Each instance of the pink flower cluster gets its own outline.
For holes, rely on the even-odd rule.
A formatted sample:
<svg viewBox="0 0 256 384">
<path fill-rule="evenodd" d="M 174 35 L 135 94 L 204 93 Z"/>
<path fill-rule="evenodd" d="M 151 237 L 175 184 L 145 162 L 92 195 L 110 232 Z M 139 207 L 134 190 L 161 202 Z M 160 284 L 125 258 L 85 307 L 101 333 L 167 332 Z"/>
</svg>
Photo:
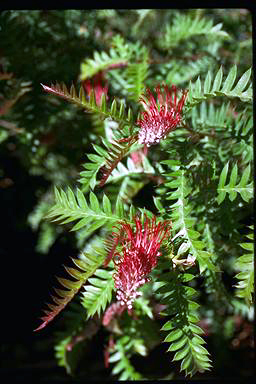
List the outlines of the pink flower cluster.
<svg viewBox="0 0 256 384">
<path fill-rule="evenodd" d="M 162 92 L 159 84 L 155 89 L 157 96 L 157 101 L 149 88 L 147 91 L 146 96 L 141 97 L 140 100 L 145 109 L 141 118 L 137 120 L 137 124 L 141 127 L 138 136 L 139 143 L 149 146 L 158 143 L 161 139 L 166 137 L 169 132 L 175 129 L 180 122 L 182 117 L 181 113 L 187 96 L 187 90 L 183 90 L 180 100 L 177 99 L 177 89 L 174 85 L 170 88 L 166 85 L 164 86 Z"/>
<path fill-rule="evenodd" d="M 142 294 L 138 292 L 138 288 L 150 280 L 149 279 L 148 275 L 157 264 L 158 259 L 161 254 L 159 250 L 163 240 L 171 228 L 171 224 L 169 221 L 159 222 L 157 225 L 155 216 L 151 219 L 145 215 L 143 224 L 137 216 L 135 220 L 136 227 L 134 232 L 129 223 L 123 223 L 121 229 L 118 241 L 121 241 L 121 245 L 122 249 L 120 253 L 116 252 L 114 255 L 114 260 L 116 271 L 114 275 L 115 285 L 117 292 L 116 298 L 121 305 L 125 306 L 130 310 L 135 299 Z"/>
</svg>

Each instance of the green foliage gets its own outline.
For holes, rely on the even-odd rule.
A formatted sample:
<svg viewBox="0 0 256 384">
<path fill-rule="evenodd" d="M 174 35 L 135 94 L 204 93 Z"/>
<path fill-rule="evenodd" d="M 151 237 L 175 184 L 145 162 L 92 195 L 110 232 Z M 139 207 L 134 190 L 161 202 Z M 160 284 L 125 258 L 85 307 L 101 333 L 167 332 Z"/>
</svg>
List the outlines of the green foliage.
<svg viewBox="0 0 256 384">
<path fill-rule="evenodd" d="M 253 182 L 248 183 L 250 177 L 251 169 L 250 164 L 246 167 L 238 184 L 237 184 L 238 171 L 238 167 L 236 163 L 233 167 L 230 176 L 230 180 L 227 185 L 226 182 L 229 166 L 229 161 L 223 169 L 220 175 L 219 183 L 217 191 L 218 195 L 217 200 L 218 204 L 221 204 L 225 198 L 227 193 L 229 194 L 229 199 L 232 201 L 236 199 L 238 192 L 244 201 L 248 202 L 252 198 L 253 194 Z"/>
<path fill-rule="evenodd" d="M 247 252 L 243 255 L 238 258 L 234 266 L 240 271 L 235 277 L 239 282 L 235 285 L 236 289 L 236 296 L 240 297 L 245 299 L 246 303 L 249 305 L 253 303 L 252 295 L 254 290 L 254 248 L 252 242 L 248 242 L 244 243 L 241 243 L 240 246 L 250 253 Z M 253 241 L 255 236 L 251 233 L 246 237 Z M 253 225 L 249 228 L 253 230 Z"/>
<path fill-rule="evenodd" d="M 213 26 L 213 21 L 202 18 L 197 17 L 193 17 L 188 15 L 177 13 L 175 17 L 172 22 L 172 25 L 168 24 L 166 25 L 166 29 L 163 40 L 161 44 L 161 48 L 168 49 L 173 48 L 179 44 L 180 44 L 182 40 L 190 39 L 194 36 L 201 35 L 205 35 L 212 38 L 218 38 L 223 37 L 228 38 L 229 36 L 226 32 L 222 30 L 222 23 Z"/>
<path fill-rule="evenodd" d="M 133 340 L 128 337 L 124 335 L 123 337 L 119 338 L 114 347 L 109 359 L 109 363 L 115 363 L 114 367 L 112 370 L 112 375 L 119 375 L 117 379 L 121 381 L 126 380 L 142 380 L 142 375 L 135 370 L 130 361 L 130 356 L 135 346 L 137 341 L 136 339 Z"/>
<path fill-rule="evenodd" d="M 113 39 L 112 43 L 113 47 L 110 49 L 108 54 L 105 52 L 97 52 L 95 51 L 93 55 L 93 59 L 87 59 L 81 63 L 81 80 L 92 77 L 99 72 L 104 70 L 126 65 L 131 56 L 132 52 L 131 48 L 129 44 L 125 43 L 123 37 L 117 34 Z"/>
<path fill-rule="evenodd" d="M 123 163 L 119 163 L 113 171 L 111 175 L 108 180 L 108 182 L 116 182 L 123 178 L 128 177 L 135 176 L 139 174 L 154 174 L 155 172 L 154 168 L 150 164 L 148 159 L 144 156 L 142 160 L 142 164 L 137 165 L 132 159 L 131 157 L 128 157 L 126 167 Z"/>
<path fill-rule="evenodd" d="M 176 171 L 165 174 L 167 181 L 164 186 L 175 190 L 171 192 L 167 191 L 166 198 L 168 200 L 178 200 L 170 206 L 171 210 L 171 217 L 173 225 L 173 230 L 177 232 L 175 238 L 181 238 L 182 242 L 178 248 L 175 260 L 179 259 L 182 255 L 187 254 L 195 258 L 199 262 L 200 273 L 204 272 L 207 267 L 211 270 L 216 271 L 219 269 L 212 263 L 212 254 L 204 249 L 206 246 L 202 240 L 199 241 L 200 233 L 193 228 L 196 218 L 191 216 L 192 207 L 188 204 L 187 198 L 190 194 L 192 189 L 188 183 L 185 170 L 177 169 Z M 172 167 L 173 163 L 174 162 L 167 160 L 161 162 Z M 163 193 L 161 189 L 159 193 Z"/>
<path fill-rule="evenodd" d="M 88 284 L 84 286 L 84 291 L 82 294 L 82 299 L 81 303 L 87 310 L 87 314 L 88 318 L 92 316 L 96 313 L 100 316 L 100 313 L 106 309 L 107 304 L 111 301 L 113 288 L 114 289 L 113 270 L 109 271 L 102 269 L 98 268 L 94 274 L 93 277 L 88 279 Z"/>
<path fill-rule="evenodd" d="M 106 156 L 105 164 L 104 165 L 101 169 L 102 174 L 101 179 L 99 185 L 100 186 L 102 187 L 106 182 L 108 178 L 119 162 L 130 152 L 131 148 L 131 146 L 137 142 L 137 135 L 132 135 L 134 136 L 130 136 L 127 140 L 125 138 L 126 144 L 120 144 L 119 142 L 115 141 L 110 144 L 104 145 L 108 146 L 109 152 Z"/>
<path fill-rule="evenodd" d="M 50 248 L 56 239 L 57 235 L 56 227 L 52 224 L 48 222 L 44 221 L 44 217 L 49 210 L 51 206 L 50 200 L 50 196 L 47 194 L 38 204 L 32 212 L 28 215 L 28 221 L 34 231 L 38 230 L 40 227 L 38 242 L 36 248 L 37 251 L 43 254 L 47 254 Z"/>
<path fill-rule="evenodd" d="M 134 102 L 138 102 L 140 97 L 144 90 L 144 87 L 145 81 L 148 75 L 149 61 L 148 53 L 146 49 L 144 49 L 141 53 L 141 58 L 139 62 L 135 63 L 129 63 L 129 64 L 126 70 L 126 74 L 129 85 L 128 86 L 128 91 L 129 91 L 128 95 L 130 99 L 136 101 Z"/>
<path fill-rule="evenodd" d="M 123 36 L 117 35 L 112 38 L 112 46 L 110 49 L 108 55 L 105 51 L 101 52 L 94 52 L 93 59 L 86 59 L 81 65 L 81 72 L 80 76 L 81 80 L 89 78 L 102 71 L 106 70 L 110 71 L 112 77 L 119 78 L 123 88 L 128 92 L 128 96 L 130 100 L 138 101 L 141 94 L 144 89 L 144 83 L 148 73 L 148 61 L 149 59 L 147 49 L 140 46 L 140 43 L 136 44 L 132 44 L 131 42 L 125 42 Z M 124 77 L 122 80 L 118 74 L 119 67 L 124 73 Z"/>
<path fill-rule="evenodd" d="M 107 154 L 106 150 L 99 146 L 95 144 L 93 146 L 98 155 L 94 154 L 89 154 L 87 155 L 88 159 L 92 162 L 88 163 L 84 163 L 83 166 L 86 170 L 87 171 L 81 171 L 80 174 L 81 177 L 79 181 L 83 186 L 83 191 L 87 191 L 90 186 L 92 190 L 93 189 L 95 188 L 97 182 L 96 177 L 98 172 L 100 168 L 104 165 Z"/>
<path fill-rule="evenodd" d="M 72 84 L 70 92 L 63 83 L 62 85 L 57 84 L 54 86 L 49 87 L 43 85 L 44 90 L 57 95 L 86 109 L 87 111 L 102 115 L 103 118 L 114 119 L 119 125 L 119 129 L 128 127 L 129 133 L 129 138 L 109 142 L 105 139 L 103 142 L 108 152 L 98 146 L 93 148 L 100 154 L 104 156 L 104 164 L 101 169 L 102 175 L 99 185 L 103 186 L 112 171 L 124 156 L 128 154 L 130 148 L 137 140 L 137 134 L 132 134 L 133 131 L 132 114 L 130 107 L 126 116 L 125 114 L 123 101 L 118 108 L 115 98 L 113 101 L 110 108 L 107 108 L 106 101 L 106 95 L 102 94 L 101 104 L 98 106 L 95 101 L 95 95 L 93 91 L 90 95 L 88 103 L 83 89 L 81 86 L 78 97 L 75 88 Z M 100 167 L 103 163 L 103 159 L 96 155 L 88 155 L 88 157 L 92 159 L 93 165 L 85 163 L 85 168 L 89 170 L 89 174 L 85 171 L 81 176 L 86 176 L 86 180 L 90 177 L 91 179 L 89 185 L 94 188 L 96 181 L 96 174 Z M 83 188 L 87 190 L 88 182 L 85 182 L 85 187 Z M 84 183 L 84 178 L 82 178 L 80 182 Z M 133 94 L 136 90 L 132 90 Z"/>
<path fill-rule="evenodd" d="M 181 371 L 184 370 L 186 375 L 193 376 L 197 371 L 202 372 L 210 369 L 211 365 L 209 355 L 209 353 L 203 345 L 205 342 L 202 338 L 203 330 L 196 324 L 199 320 L 196 310 L 199 306 L 193 299 L 197 292 L 190 286 L 182 284 L 193 280 L 195 276 L 188 273 L 180 274 L 176 271 L 171 270 L 160 275 L 158 281 L 159 286 L 156 292 L 161 293 L 161 301 L 168 306 L 164 311 L 165 315 L 171 315 L 172 319 L 167 321 L 161 329 L 165 331 L 170 331 L 163 341 L 171 343 L 167 351 L 174 352 L 173 362 L 181 360 Z"/>
<path fill-rule="evenodd" d="M 200 105 L 200 108 L 193 108 L 191 116 L 192 120 L 192 125 L 194 129 L 199 131 L 206 128 L 210 129 L 214 128 L 217 131 L 224 131 L 228 129 L 231 123 L 232 117 L 231 119 L 229 108 L 230 110 L 230 103 L 225 104 L 223 103 L 220 107 L 216 107 L 212 102 L 208 106 L 204 100 Z"/>
<path fill-rule="evenodd" d="M 66 289 L 53 288 L 57 294 L 57 296 L 51 296 L 55 304 L 47 304 L 50 310 L 45 310 L 46 315 L 40 318 L 44 321 L 36 330 L 39 330 L 43 328 L 58 315 L 80 289 L 90 276 L 94 274 L 97 269 L 103 262 L 106 256 L 106 252 L 104 248 L 102 248 L 102 243 L 100 248 L 99 244 L 91 247 L 90 251 L 85 252 L 80 254 L 78 259 L 72 258 L 75 267 L 64 267 L 67 272 L 75 281 L 67 279 L 60 277 L 56 277 L 61 286 Z"/>
<path fill-rule="evenodd" d="M 131 157 L 128 157 L 127 162 L 127 166 L 120 162 L 114 170 L 108 179 L 106 183 L 117 183 L 121 181 L 118 192 L 118 197 L 124 203 L 131 203 L 134 196 L 149 182 L 148 177 L 152 176 L 156 173 L 154 169 L 148 161 L 147 157 L 143 157 L 141 164 L 135 164 Z"/>
<path fill-rule="evenodd" d="M 104 146 L 105 144 L 105 149 L 97 145 L 93 145 L 94 148 L 98 155 L 94 154 L 88 154 L 87 157 L 92 162 L 83 164 L 83 167 L 87 170 L 79 172 L 81 177 L 79 181 L 82 185 L 83 191 L 87 191 L 89 187 L 93 190 L 97 184 L 98 185 L 103 186 L 106 182 L 113 181 L 117 179 L 127 175 L 133 171 L 132 173 L 140 172 L 137 168 L 135 171 L 135 166 L 131 165 L 131 161 L 129 161 L 129 170 L 126 170 L 124 165 L 120 162 L 129 152 L 133 150 L 133 144 L 137 137 L 131 137 L 126 144 L 123 144 L 116 142 L 109 143 L 107 140 L 103 140 Z M 97 180 L 97 176 L 100 172 L 100 180 Z M 149 168 L 147 165 L 147 169 Z"/>
<path fill-rule="evenodd" d="M 76 302 L 72 302 L 67 309 L 64 314 L 62 321 L 65 325 L 65 329 L 61 331 L 56 332 L 55 339 L 55 344 L 54 348 L 55 352 L 55 357 L 60 367 L 65 367 L 67 374 L 72 375 L 76 373 L 78 366 L 80 362 L 83 358 L 84 348 L 84 343 L 91 339 L 98 330 L 99 326 L 94 320 L 86 321 L 83 315 L 83 307 Z"/>
<path fill-rule="evenodd" d="M 204 57 L 198 59 L 195 61 L 190 62 L 186 64 L 181 61 L 173 61 L 171 64 L 171 69 L 168 71 L 167 76 L 167 82 L 177 84 L 175 85 L 180 85 L 185 83 L 193 78 L 199 74 L 206 71 L 209 67 L 212 61 L 208 58 L 210 57 L 202 56 Z M 170 67 L 170 65 L 168 62 L 168 67 Z"/>
<path fill-rule="evenodd" d="M 121 125 L 127 125 L 132 126 L 132 112 L 130 108 L 126 115 L 124 108 L 124 103 L 121 103 L 119 107 L 115 98 L 109 107 L 107 106 L 106 101 L 106 95 L 103 93 L 100 106 L 96 104 L 94 91 L 91 93 L 87 100 L 83 87 L 81 86 L 79 90 L 79 94 L 77 94 L 75 87 L 72 83 L 69 91 L 64 83 L 60 84 L 56 83 L 55 85 L 47 86 L 42 84 L 44 90 L 55 95 L 60 97 L 70 102 L 74 103 L 80 107 L 87 110 L 87 111 L 99 114 L 104 118 L 110 118 L 115 120 Z"/>
<path fill-rule="evenodd" d="M 130 157 L 127 160 L 127 167 L 122 163 L 120 161 L 124 156 L 133 151 L 133 139 L 125 145 L 109 143 L 104 139 L 105 149 L 97 145 L 93 145 L 94 148 L 98 155 L 94 154 L 89 154 L 87 155 L 91 162 L 83 164 L 83 167 L 87 170 L 80 172 L 81 179 L 79 180 L 82 185 L 83 191 L 86 191 L 90 186 L 93 190 L 96 185 L 105 183 L 116 182 L 125 177 L 134 175 L 147 173 L 149 174 L 154 173 L 154 169 L 150 164 L 146 157 L 143 157 L 142 166 L 136 165 Z M 101 172 L 104 166 L 104 177 L 97 181 L 97 175 L 100 170 Z M 115 148 L 116 152 L 108 153 Z"/>
<path fill-rule="evenodd" d="M 58 220 L 61 224 L 66 224 L 70 222 L 79 220 L 71 229 L 73 232 L 86 226 L 88 236 L 95 231 L 105 225 L 109 224 L 113 225 L 119 220 L 124 218 L 124 212 L 120 200 L 117 200 L 115 209 L 115 213 L 114 213 L 107 195 L 103 195 L 102 204 L 101 206 L 96 195 L 91 190 L 89 197 L 89 205 L 82 191 L 77 188 L 76 196 L 70 188 L 68 188 L 66 193 L 61 189 L 59 190 L 55 187 L 55 194 L 56 204 L 51 209 L 46 217 L 54 221 Z"/>
<path fill-rule="evenodd" d="M 49 250 L 54 243 L 57 237 L 56 229 L 52 224 L 45 222 L 44 221 L 41 225 L 39 234 L 38 243 L 36 247 L 36 251 L 43 254 L 48 254 Z"/>
<path fill-rule="evenodd" d="M 252 87 L 251 83 L 248 88 L 247 86 L 251 75 L 251 68 L 248 69 L 239 79 L 235 87 L 232 89 L 234 82 L 235 84 L 237 73 L 237 67 L 235 64 L 230 70 L 223 84 L 222 80 L 223 76 L 223 71 L 221 66 L 215 77 L 212 77 L 211 71 L 209 70 L 203 84 L 202 83 L 199 76 L 195 83 L 190 82 L 189 86 L 188 105 L 191 107 L 198 103 L 202 102 L 203 100 L 219 96 L 225 96 L 231 98 L 237 97 L 241 99 L 239 100 L 251 102 L 252 100 Z"/>
</svg>

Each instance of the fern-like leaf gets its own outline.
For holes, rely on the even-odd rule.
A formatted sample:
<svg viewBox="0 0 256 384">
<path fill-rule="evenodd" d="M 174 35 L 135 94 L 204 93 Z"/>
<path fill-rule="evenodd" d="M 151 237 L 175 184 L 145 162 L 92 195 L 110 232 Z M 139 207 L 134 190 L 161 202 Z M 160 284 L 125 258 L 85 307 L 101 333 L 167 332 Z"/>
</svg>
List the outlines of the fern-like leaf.
<svg viewBox="0 0 256 384">
<path fill-rule="evenodd" d="M 213 128 L 217 131 L 223 130 L 227 130 L 227 129 L 231 123 L 232 118 L 229 113 L 229 109 L 230 105 L 229 103 L 224 104 L 224 102 L 221 107 L 217 107 L 212 103 L 208 104 L 204 101 L 200 104 L 200 108 L 192 108 L 192 125 L 200 134 L 203 128 Z"/>
<path fill-rule="evenodd" d="M 142 379 L 142 375 L 135 370 L 130 361 L 130 357 L 134 348 L 135 339 L 132 340 L 127 334 L 118 339 L 113 349 L 109 358 L 109 362 L 115 364 L 112 370 L 112 375 L 119 375 L 118 378 L 120 381 L 127 380 L 138 380 Z"/>
<path fill-rule="evenodd" d="M 148 69 L 149 65 L 148 60 L 148 53 L 146 49 L 144 49 L 141 53 L 142 58 L 139 62 L 133 63 L 129 63 L 125 74 L 128 80 L 129 86 L 128 90 L 130 94 L 128 94 L 130 99 L 136 101 L 134 102 L 138 102 L 140 97 L 144 90 L 144 83 L 148 75 Z"/>
<path fill-rule="evenodd" d="M 92 58 L 87 59 L 81 63 L 81 71 L 80 77 L 82 81 L 93 76 L 99 72 L 104 70 L 108 70 L 121 67 L 126 66 L 131 56 L 131 50 L 129 45 L 125 43 L 123 38 L 119 35 L 115 36 L 115 41 L 117 46 L 110 48 L 109 53 L 104 52 L 99 52 L 95 51 Z M 118 49 L 121 45 L 122 49 Z"/>
<path fill-rule="evenodd" d="M 238 114 L 236 118 L 234 131 L 235 130 L 237 136 L 245 137 L 246 136 L 251 133 L 252 133 L 253 127 L 253 116 L 251 111 L 247 109 L 245 109 L 245 110 Z"/>
<path fill-rule="evenodd" d="M 98 268 L 92 277 L 88 279 L 88 284 L 84 286 L 84 290 L 82 293 L 82 299 L 81 303 L 87 310 L 87 316 L 88 318 L 92 316 L 96 313 L 100 316 L 101 311 L 105 311 L 107 305 L 111 300 L 112 296 L 112 292 L 114 288 L 114 284 L 113 275 L 114 269 L 110 270 L 102 269 Z"/>
<path fill-rule="evenodd" d="M 171 83 L 177 85 L 177 86 L 185 83 L 191 80 L 200 74 L 206 72 L 210 66 L 212 62 L 207 55 L 195 61 L 191 62 L 187 64 L 180 60 L 178 61 L 172 60 L 171 64 L 171 69 L 169 68 L 170 64 L 168 63 L 168 67 L 162 70 L 162 71 L 166 71 L 167 74 L 166 83 Z M 168 68 L 169 70 L 167 72 L 167 68 Z"/>
<path fill-rule="evenodd" d="M 132 145 L 137 142 L 138 136 L 137 134 L 131 136 L 125 140 L 125 144 L 121 144 L 120 141 L 114 141 L 105 145 L 108 146 L 109 150 L 108 156 L 106 156 L 105 164 L 103 166 L 100 170 L 101 176 L 101 177 L 99 185 L 101 187 L 105 184 L 108 178 L 119 162 L 130 152 L 131 148 Z"/>
<path fill-rule="evenodd" d="M 202 18 L 197 17 L 195 18 L 190 15 L 180 14 L 179 12 L 174 19 L 172 25 L 167 24 L 165 33 L 163 39 L 161 43 L 161 47 L 165 49 L 169 49 L 174 47 L 178 45 L 180 41 L 188 39 L 194 36 L 201 35 L 211 36 L 218 37 L 223 37 L 228 38 L 229 36 L 225 31 L 221 30 L 222 26 L 222 22 L 214 26 L 213 25 L 213 21 Z"/>
<path fill-rule="evenodd" d="M 100 146 L 98 145 L 93 144 L 93 147 L 97 153 L 98 154 L 88 154 L 87 156 L 90 161 L 91 162 L 84 163 L 83 166 L 86 170 L 85 171 L 81 171 L 80 174 L 81 178 L 79 180 L 83 187 L 83 191 L 86 192 L 89 188 L 89 187 L 93 190 L 97 184 L 97 179 L 96 179 L 99 169 L 104 165 L 106 157 L 108 156 L 107 151 Z"/>
<path fill-rule="evenodd" d="M 240 182 L 237 185 L 238 168 L 236 163 L 231 172 L 230 179 L 229 183 L 225 185 L 227 177 L 229 166 L 229 161 L 224 167 L 221 173 L 217 190 L 218 194 L 217 200 L 218 204 L 221 204 L 225 198 L 227 193 L 229 194 L 229 198 L 232 202 L 237 196 L 237 193 L 239 193 L 244 201 L 248 202 L 252 198 L 253 194 L 253 182 L 248 183 L 250 178 L 251 168 L 249 164 L 243 172 Z"/>
<path fill-rule="evenodd" d="M 72 299 L 89 277 L 94 274 L 97 269 L 103 262 L 105 258 L 106 254 L 104 247 L 94 246 L 90 252 L 81 252 L 79 259 L 72 258 L 75 267 L 64 267 L 68 273 L 75 281 L 59 277 L 57 279 L 64 289 L 54 288 L 57 295 L 51 297 L 55 304 L 48 303 L 49 310 L 44 310 L 46 315 L 40 318 L 43 322 L 40 326 L 35 329 L 35 331 L 41 330 L 43 328 L 59 314 L 63 309 Z"/>
<path fill-rule="evenodd" d="M 254 249 L 253 242 L 240 243 L 240 245 L 244 250 L 250 251 L 239 257 L 235 264 L 235 266 L 240 272 L 234 277 L 240 281 L 235 285 L 236 289 L 236 296 L 241 297 L 239 298 L 244 298 L 248 306 L 249 306 L 253 303 L 252 294 L 254 290 Z M 253 232 L 246 236 L 249 239 L 253 241 L 254 237 Z M 249 228 L 253 229 L 253 225 Z"/>
<path fill-rule="evenodd" d="M 191 107 L 201 102 L 206 99 L 219 96 L 224 96 L 232 98 L 237 97 L 241 99 L 239 100 L 250 102 L 252 101 L 252 85 L 250 84 L 248 88 L 247 88 L 251 75 L 251 68 L 248 69 L 241 77 L 234 88 L 232 88 L 236 80 L 237 72 L 237 67 L 238 66 L 234 65 L 229 72 L 223 84 L 223 74 L 222 67 L 219 69 L 212 84 L 212 76 L 210 70 L 208 72 L 205 80 L 203 84 L 202 83 L 199 76 L 195 83 L 190 82 L 188 96 L 187 100 L 187 104 Z"/>
<path fill-rule="evenodd" d="M 116 182 L 126 177 L 131 177 L 133 176 L 146 174 L 147 175 L 151 175 L 155 174 L 155 170 L 154 169 L 146 156 L 143 156 L 142 162 L 140 164 L 136 164 L 131 157 L 128 157 L 126 166 L 122 163 L 120 162 L 117 166 L 112 172 L 110 178 L 109 176 L 108 182 Z"/>
<path fill-rule="evenodd" d="M 184 370 L 186 375 L 192 376 L 197 372 L 202 372 L 211 368 L 211 361 L 209 357 L 209 353 L 203 345 L 205 342 L 200 335 L 203 334 L 203 330 L 196 324 L 199 320 L 196 309 L 200 306 L 192 299 L 196 293 L 195 289 L 183 284 L 192 280 L 195 276 L 188 273 L 180 274 L 176 271 L 166 272 L 159 276 L 159 285 L 156 292 L 160 293 L 161 302 L 167 306 L 164 312 L 165 315 L 171 315 L 172 319 L 167 321 L 162 328 L 163 331 L 168 331 L 168 334 L 163 341 L 171 344 L 167 351 L 176 352 L 172 361 L 181 361 L 181 371 Z"/>
<path fill-rule="evenodd" d="M 119 106 L 116 100 L 114 99 L 110 107 L 107 106 L 106 99 L 106 95 L 102 93 L 101 104 L 99 105 L 96 104 L 96 98 L 94 92 L 90 92 L 90 96 L 86 96 L 86 95 L 82 86 L 81 86 L 78 94 L 73 84 L 69 91 L 64 83 L 60 84 L 56 83 L 55 85 L 48 86 L 41 84 L 44 90 L 49 93 L 53 94 L 62 98 L 70 102 L 74 103 L 88 112 L 92 112 L 100 115 L 104 118 L 109 118 L 113 119 L 118 122 L 120 127 L 124 125 L 133 126 L 133 121 L 132 111 L 130 108 L 127 113 L 125 113 L 123 101 Z"/>
<path fill-rule="evenodd" d="M 96 195 L 92 192 L 90 192 L 88 203 L 83 193 L 78 188 L 77 191 L 76 196 L 69 187 L 66 193 L 61 189 L 59 191 L 55 186 L 55 194 L 56 202 L 46 217 L 54 221 L 59 221 L 62 225 L 74 221 L 78 221 L 70 230 L 75 231 L 84 227 L 87 229 L 88 234 L 92 233 L 97 229 L 105 225 L 112 225 L 124 218 L 122 209 L 120 209 L 120 201 L 118 200 L 116 204 L 116 211 L 114 214 L 109 199 L 105 194 L 101 205 Z"/>
<path fill-rule="evenodd" d="M 186 171 L 180 169 L 176 171 L 166 174 L 168 183 L 165 183 L 165 187 L 170 188 L 175 190 L 171 192 L 167 192 L 166 200 L 176 200 L 176 202 L 170 206 L 172 210 L 171 214 L 173 229 L 177 231 L 175 238 L 179 237 L 182 241 L 177 251 L 174 261 L 179 259 L 182 255 L 189 252 L 191 256 L 199 262 L 200 273 L 204 272 L 206 268 L 210 269 L 214 271 L 218 271 L 218 268 L 213 264 L 211 252 L 204 250 L 206 246 L 202 240 L 199 240 L 201 234 L 193 228 L 196 218 L 190 216 L 191 208 L 187 201 L 187 197 L 191 192 L 191 188 L 188 184 L 185 174 Z M 162 161 L 163 164 L 173 165 L 171 160 Z"/>
<path fill-rule="evenodd" d="M 56 332 L 56 339 L 54 348 L 55 352 L 55 356 L 58 366 L 63 367 L 66 369 L 67 374 L 72 375 L 75 373 L 76 369 L 84 355 L 84 342 L 93 337 L 98 330 L 100 326 L 94 319 L 87 321 L 84 315 L 84 308 L 74 300 L 69 306 L 69 308 L 63 313 L 62 324 L 64 325 L 63 330 Z"/>
</svg>

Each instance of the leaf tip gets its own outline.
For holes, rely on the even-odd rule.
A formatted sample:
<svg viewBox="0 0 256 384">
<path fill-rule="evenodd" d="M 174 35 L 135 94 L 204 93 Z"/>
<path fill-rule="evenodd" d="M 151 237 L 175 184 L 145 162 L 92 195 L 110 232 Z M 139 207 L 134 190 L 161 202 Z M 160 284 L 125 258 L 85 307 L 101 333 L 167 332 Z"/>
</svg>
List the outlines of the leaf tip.
<svg viewBox="0 0 256 384">
<path fill-rule="evenodd" d="M 44 328 L 47 324 L 47 323 L 45 320 L 42 324 L 37 327 L 38 328 L 33 329 L 33 332 L 36 332 Z"/>
</svg>

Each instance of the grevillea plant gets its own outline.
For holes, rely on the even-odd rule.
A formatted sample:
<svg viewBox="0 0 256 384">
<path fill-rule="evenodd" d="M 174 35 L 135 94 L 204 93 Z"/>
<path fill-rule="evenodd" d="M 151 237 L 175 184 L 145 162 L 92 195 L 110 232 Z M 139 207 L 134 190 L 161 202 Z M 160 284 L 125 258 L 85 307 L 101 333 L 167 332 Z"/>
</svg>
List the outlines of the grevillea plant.
<svg viewBox="0 0 256 384">
<path fill-rule="evenodd" d="M 251 68 L 242 73 L 236 65 L 230 68 L 219 67 L 215 72 L 210 69 L 196 80 L 188 82 L 184 72 L 184 87 L 169 82 L 168 66 L 164 66 L 160 82 L 150 70 L 151 61 L 146 47 L 126 42 L 120 36 L 113 39 L 113 47 L 110 52 L 95 53 L 94 59 L 87 59 L 81 66 L 81 85 L 78 91 L 74 85 L 69 88 L 63 84 L 41 84 L 44 91 L 75 104 L 89 115 L 93 121 L 92 151 L 88 154 L 79 177 L 81 188 L 55 188 L 55 203 L 47 214 L 48 219 L 67 226 L 78 234 L 81 251 L 76 258 L 72 258 L 73 266 L 65 267 L 68 278 L 58 277 L 59 284 L 37 330 L 42 329 L 52 321 L 78 293 L 81 305 L 73 311 L 72 303 L 69 309 L 77 320 L 56 345 L 56 353 L 59 363 L 71 371 L 67 357 L 77 343 L 86 343 L 102 326 L 110 341 L 103 346 L 106 367 L 112 367 L 112 375 L 121 380 L 149 378 L 150 373 L 137 372 L 131 360 L 137 353 L 145 357 L 161 342 L 167 343 L 172 362 L 178 361 L 181 373 L 188 377 L 211 370 L 214 361 L 205 345 L 208 334 L 204 322 L 210 302 L 212 328 L 221 306 L 225 314 L 240 307 L 250 308 L 253 301 L 253 281 L 252 244 L 241 238 L 232 220 L 236 217 L 241 219 L 243 212 L 250 213 L 253 187 L 251 167 L 252 157 L 252 87 L 250 83 Z M 173 28 L 185 28 L 186 34 L 178 34 L 176 43 L 174 30 L 168 28 L 158 49 L 168 50 L 181 40 L 197 34 L 211 34 L 219 39 L 229 36 L 219 27 L 195 20 L 191 31 L 183 26 L 191 23 L 189 16 L 174 24 Z M 222 274 L 233 268 L 224 260 L 231 256 L 235 258 L 232 294 L 225 289 Z M 136 196 L 150 185 L 154 188 L 150 195 L 136 202 Z M 252 226 L 246 234 L 252 239 Z M 250 252 L 242 255 L 241 247 Z M 170 371 L 175 364 L 170 362 Z"/>
</svg>

